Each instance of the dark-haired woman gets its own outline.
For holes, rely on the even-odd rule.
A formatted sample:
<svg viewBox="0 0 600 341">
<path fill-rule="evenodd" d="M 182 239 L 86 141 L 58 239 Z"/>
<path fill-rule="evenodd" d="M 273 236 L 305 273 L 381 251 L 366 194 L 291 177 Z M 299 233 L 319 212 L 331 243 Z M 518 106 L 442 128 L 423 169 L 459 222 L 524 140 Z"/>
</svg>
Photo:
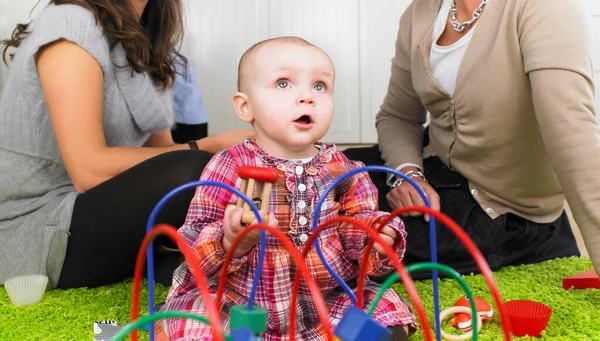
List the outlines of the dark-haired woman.
<svg viewBox="0 0 600 341">
<path fill-rule="evenodd" d="M 170 134 L 174 116 L 167 92 L 174 82 L 176 46 L 182 35 L 182 9 L 180 0 L 94 0 L 53 0 L 33 23 L 17 27 L 11 39 L 4 42 L 3 56 L 9 55 L 8 48 L 15 47 L 8 79 L 0 100 L 0 252 L 0 283 L 13 276 L 31 273 L 47 274 L 52 287 L 66 288 L 103 285 L 116 282 L 132 275 L 137 251 L 145 232 L 145 224 L 152 209 L 161 197 L 180 184 L 198 179 L 211 154 L 241 141 L 250 131 L 232 131 L 184 144 L 174 144 Z M 157 221 L 179 226 L 183 222 L 193 189 L 179 195 L 162 209 Z M 163 253 L 156 258 L 157 276 L 167 285 L 180 255 Z"/>
</svg>

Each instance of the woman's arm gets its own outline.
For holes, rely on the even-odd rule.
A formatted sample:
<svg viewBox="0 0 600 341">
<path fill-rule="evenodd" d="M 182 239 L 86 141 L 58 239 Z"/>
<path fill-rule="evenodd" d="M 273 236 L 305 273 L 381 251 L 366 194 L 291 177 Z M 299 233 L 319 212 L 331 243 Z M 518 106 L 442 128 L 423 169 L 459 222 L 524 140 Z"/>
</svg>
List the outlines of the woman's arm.
<svg viewBox="0 0 600 341">
<path fill-rule="evenodd" d="M 529 1 L 522 14 L 518 29 L 525 68 L 531 83 L 534 107 L 541 134 L 554 169 L 580 229 L 597 272 L 600 274 L 600 192 L 600 130 L 595 113 L 591 34 L 592 32 L 590 17 L 582 0 L 577 0 L 565 2 L 560 0 L 547 0 L 543 1 Z"/>
<path fill-rule="evenodd" d="M 39 75 L 59 149 L 69 175 L 77 191 L 83 192 L 148 159 L 166 152 L 189 149 L 187 144 L 174 144 L 167 131 L 158 132 L 150 137 L 145 148 L 123 148 L 119 147 L 109 148 L 106 143 L 102 126 L 103 74 L 100 65 L 88 52 L 74 43 L 63 40 L 54 43 L 40 50 L 37 61 Z M 220 136 L 218 135 L 197 141 L 200 149 L 215 153 L 234 141 L 241 142 L 242 135 L 237 135 L 235 140 L 231 135 Z"/>
<path fill-rule="evenodd" d="M 165 130 L 154 133 L 150 135 L 150 136 L 144 144 L 144 147 L 169 147 L 175 144 L 173 140 L 171 132 L 169 129 L 165 129 Z"/>
</svg>

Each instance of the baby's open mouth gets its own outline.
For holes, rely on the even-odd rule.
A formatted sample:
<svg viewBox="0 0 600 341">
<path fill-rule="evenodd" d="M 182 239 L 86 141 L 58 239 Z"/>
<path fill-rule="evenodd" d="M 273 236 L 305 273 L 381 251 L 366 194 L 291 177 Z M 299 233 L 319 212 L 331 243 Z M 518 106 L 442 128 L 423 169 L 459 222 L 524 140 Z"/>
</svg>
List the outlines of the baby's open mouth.
<svg viewBox="0 0 600 341">
<path fill-rule="evenodd" d="M 295 122 L 303 124 L 308 124 L 312 123 L 312 120 L 310 116 L 306 115 L 302 115 L 302 116 L 294 121 Z"/>
</svg>

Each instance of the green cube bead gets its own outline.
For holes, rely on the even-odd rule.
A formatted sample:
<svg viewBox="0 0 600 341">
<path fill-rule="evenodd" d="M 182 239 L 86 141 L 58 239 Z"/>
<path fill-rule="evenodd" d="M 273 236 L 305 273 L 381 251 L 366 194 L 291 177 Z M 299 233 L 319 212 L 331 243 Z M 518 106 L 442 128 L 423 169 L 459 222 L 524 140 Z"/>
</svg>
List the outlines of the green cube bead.
<svg viewBox="0 0 600 341">
<path fill-rule="evenodd" d="M 235 330 L 241 327 L 248 327 L 257 335 L 265 332 L 267 328 L 267 321 L 268 313 L 267 309 L 254 305 L 252 310 L 248 310 L 247 305 L 238 305 L 233 307 L 232 308 L 230 314 L 230 330 Z"/>
</svg>

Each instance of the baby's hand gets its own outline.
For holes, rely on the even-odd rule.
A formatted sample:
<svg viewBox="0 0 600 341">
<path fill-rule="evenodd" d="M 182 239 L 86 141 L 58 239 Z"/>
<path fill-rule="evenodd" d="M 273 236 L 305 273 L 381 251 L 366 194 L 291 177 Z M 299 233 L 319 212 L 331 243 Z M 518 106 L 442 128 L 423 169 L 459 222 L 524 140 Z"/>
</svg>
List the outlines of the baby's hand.
<svg viewBox="0 0 600 341">
<path fill-rule="evenodd" d="M 228 253 L 236 237 L 245 226 L 242 225 L 241 220 L 243 212 L 243 209 L 235 206 L 236 205 L 228 205 L 225 210 L 223 223 L 224 229 L 224 236 L 222 240 L 222 245 L 226 252 Z M 260 242 L 260 230 L 256 229 L 246 234 L 243 239 L 238 245 L 234 253 L 234 258 L 240 258 L 250 250 L 254 246 Z M 269 213 L 268 225 L 275 227 L 278 227 L 278 222 L 273 213 Z M 256 219 L 251 223 L 253 224 L 258 223 Z"/>
<path fill-rule="evenodd" d="M 397 235 L 396 231 L 394 230 L 390 227 L 386 225 L 381 230 L 379 234 L 379 235 L 388 245 L 393 246 L 395 243 Z M 386 255 L 384 249 L 380 244 L 376 242 L 373 247 L 382 255 Z"/>
</svg>

